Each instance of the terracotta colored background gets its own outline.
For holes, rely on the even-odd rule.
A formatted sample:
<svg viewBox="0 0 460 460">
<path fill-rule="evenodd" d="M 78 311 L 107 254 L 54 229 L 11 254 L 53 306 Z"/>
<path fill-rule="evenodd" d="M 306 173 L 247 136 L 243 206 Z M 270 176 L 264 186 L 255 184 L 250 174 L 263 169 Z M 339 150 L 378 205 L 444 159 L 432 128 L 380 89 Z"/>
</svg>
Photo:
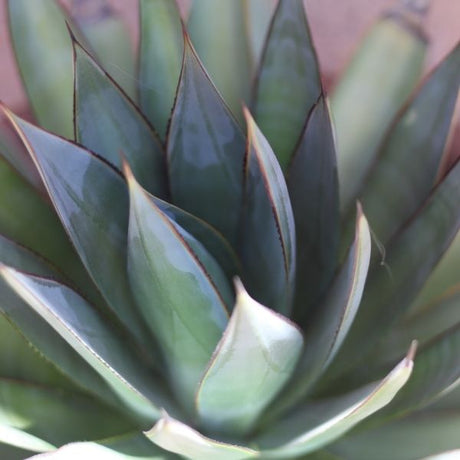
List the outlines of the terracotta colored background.
<svg viewBox="0 0 460 460">
<path fill-rule="evenodd" d="M 393 4 L 394 0 L 305 0 L 306 5 L 313 36 L 317 47 L 322 69 L 327 81 L 333 81 L 345 64 L 357 42 L 368 27 L 381 11 Z M 426 29 L 431 39 L 431 45 L 427 59 L 426 70 L 431 68 L 453 47 L 460 37 L 460 0 L 432 0 L 432 6 L 426 21 Z M 0 0 L 0 99 L 15 110 L 23 111 L 25 107 L 25 98 L 17 72 L 8 37 L 8 31 L 6 23 L 6 0 Z M 124 17 L 133 37 L 133 44 L 137 39 L 137 0 L 111 0 L 109 1 Z M 190 0 L 181 0 L 184 5 L 188 4 Z M 72 0 L 62 0 L 68 4 Z"/>
</svg>

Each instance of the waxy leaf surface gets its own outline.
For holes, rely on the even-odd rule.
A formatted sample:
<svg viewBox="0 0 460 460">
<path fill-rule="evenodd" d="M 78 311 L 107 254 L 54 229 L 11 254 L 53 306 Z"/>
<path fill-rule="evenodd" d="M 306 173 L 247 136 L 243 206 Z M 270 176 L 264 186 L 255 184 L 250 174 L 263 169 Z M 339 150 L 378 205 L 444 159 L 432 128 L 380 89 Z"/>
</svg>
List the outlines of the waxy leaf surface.
<svg viewBox="0 0 460 460">
<path fill-rule="evenodd" d="M 309 111 L 320 95 L 321 87 L 318 65 L 306 18 L 302 0 L 281 0 L 275 12 L 263 54 L 256 85 L 254 105 L 254 118 L 272 146 L 283 170 L 286 170 L 305 123 Z"/>
<path fill-rule="evenodd" d="M 184 404 L 190 406 L 199 380 L 226 325 L 228 317 L 224 300 L 227 296 L 222 294 L 200 260 L 169 219 L 153 202 L 136 181 L 129 170 L 125 169 L 130 191 L 130 216 L 128 250 L 128 274 L 131 285 L 146 322 L 157 338 L 164 354 L 174 389 Z M 214 270 L 220 269 L 214 261 Z"/>
<path fill-rule="evenodd" d="M 156 134 L 146 120 L 133 103 L 78 43 L 74 41 L 75 65 L 75 128 L 77 141 L 89 149 L 97 153 L 114 165 L 121 169 L 121 152 L 129 163 L 140 182 L 147 190 L 159 197 L 167 197 L 165 154 L 162 146 Z"/>
<path fill-rule="evenodd" d="M 244 153 L 245 149 L 245 141 L 243 133 L 210 80 L 186 37 L 184 61 L 176 102 L 169 131 L 167 150 L 172 202 L 178 206 L 211 224 L 224 235 L 235 248 L 235 245 L 241 209 Z"/>
<path fill-rule="evenodd" d="M 152 375 L 151 370 L 144 364 L 142 359 L 107 322 L 104 318 L 97 314 L 87 302 L 70 289 L 54 281 L 25 274 L 3 266 L 0 270 L 2 276 L 15 291 L 36 312 L 99 373 L 132 413 L 143 421 L 152 421 L 158 418 L 159 412 L 155 402 L 161 406 L 168 404 Z"/>
<path fill-rule="evenodd" d="M 236 281 L 237 295 L 236 304 L 226 330 L 209 364 L 198 389 L 196 401 L 198 412 L 205 425 L 220 431 L 243 432 L 250 429 L 262 411 L 277 394 L 290 377 L 299 358 L 303 344 L 302 334 L 290 321 L 255 301 L 247 293 L 241 283 Z"/>
<path fill-rule="evenodd" d="M 240 255 L 244 269 L 243 281 L 250 295 L 266 306 L 285 314 L 290 311 L 293 292 L 296 261 L 295 229 L 293 213 L 284 177 L 272 149 L 247 110 L 245 113 L 248 127 L 248 142 L 245 167 L 244 203 L 240 237 Z"/>
<path fill-rule="evenodd" d="M 304 324 L 318 307 L 318 303 L 328 286 L 336 269 L 340 226 L 339 217 L 339 203 L 336 154 L 332 126 L 326 98 L 322 95 L 314 106 L 288 169 L 287 183 L 295 220 L 296 231 L 297 269 L 296 289 L 294 303 L 294 317 L 299 324 Z"/>
<path fill-rule="evenodd" d="M 106 300 L 121 321 L 139 338 L 147 343 L 149 339 L 138 315 L 129 287 L 126 275 L 126 252 L 129 210 L 129 200 L 127 188 L 122 178 L 116 172 L 100 159 L 81 147 L 57 137 L 14 116 L 15 124 L 42 176 L 51 199 L 69 236 L 85 266 Z"/>
</svg>

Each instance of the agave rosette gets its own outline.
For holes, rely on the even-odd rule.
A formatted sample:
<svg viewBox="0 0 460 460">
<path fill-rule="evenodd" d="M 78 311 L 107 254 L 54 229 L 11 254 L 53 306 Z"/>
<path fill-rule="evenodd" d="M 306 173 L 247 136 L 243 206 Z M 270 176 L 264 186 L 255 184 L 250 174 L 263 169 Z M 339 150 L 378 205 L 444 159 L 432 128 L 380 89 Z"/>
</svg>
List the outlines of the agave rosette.
<svg viewBox="0 0 460 460">
<path fill-rule="evenodd" d="M 1 127 L 0 190 L 1 335 L 0 370 L 0 452 L 3 458 L 24 458 L 39 452 L 36 458 L 167 459 L 180 455 L 193 459 L 295 458 L 322 459 L 404 459 L 425 457 L 458 448 L 460 352 L 458 231 L 460 223 L 460 168 L 446 147 L 460 81 L 460 49 L 458 45 L 405 102 L 420 75 L 405 75 L 393 92 L 349 106 L 351 120 L 378 108 L 375 118 L 362 128 L 363 161 L 345 152 L 348 131 L 340 111 L 341 88 L 332 99 L 332 110 L 337 119 L 338 151 L 327 97 L 322 89 L 319 68 L 301 0 L 281 0 L 273 12 L 254 1 L 194 0 L 185 27 L 172 0 L 141 0 L 139 64 L 137 74 L 119 20 L 105 11 L 98 23 L 121 48 L 108 58 L 103 50 L 113 49 L 84 16 L 71 19 L 52 0 L 9 1 L 10 26 L 17 59 L 39 128 L 3 108 L 10 124 Z M 417 2 L 405 2 L 380 22 L 384 34 L 403 34 L 417 63 L 427 46 L 415 24 Z M 368 143 L 372 122 L 378 127 L 380 140 Z M 377 244 L 371 257 L 371 229 Z"/>
</svg>

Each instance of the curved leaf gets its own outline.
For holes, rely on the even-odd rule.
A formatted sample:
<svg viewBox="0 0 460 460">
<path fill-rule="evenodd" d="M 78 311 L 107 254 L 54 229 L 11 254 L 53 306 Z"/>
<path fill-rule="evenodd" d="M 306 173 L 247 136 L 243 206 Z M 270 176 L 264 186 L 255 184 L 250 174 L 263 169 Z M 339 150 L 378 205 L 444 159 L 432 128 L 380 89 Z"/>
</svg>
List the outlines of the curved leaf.
<svg viewBox="0 0 460 460">
<path fill-rule="evenodd" d="M 40 124 L 47 129 L 68 138 L 74 138 L 72 106 L 73 95 L 72 52 L 71 42 L 66 25 L 66 17 L 55 0 L 37 0 L 32 3 L 26 0 L 8 0 L 10 30 L 18 66 L 34 112 Z"/>
<path fill-rule="evenodd" d="M 139 85 L 140 93 L 139 98 L 142 109 L 163 139 L 166 134 L 166 129 L 174 102 L 177 85 L 179 78 L 183 53 L 183 41 L 181 21 L 175 0 L 140 0 L 140 38 L 139 61 Z"/>
<path fill-rule="evenodd" d="M 244 269 L 244 282 L 251 296 L 268 307 L 283 313 L 290 311 L 293 292 L 296 261 L 294 218 L 286 184 L 280 167 L 270 146 L 247 110 L 245 114 L 248 128 L 248 144 L 245 164 L 244 205 L 240 236 L 240 255 Z"/>
<path fill-rule="evenodd" d="M 361 430 L 346 436 L 337 442 L 328 447 L 329 450 L 342 456 L 347 459 L 360 460 L 405 460 L 409 458 L 418 459 L 429 455 L 436 454 L 444 450 L 456 449 L 458 445 L 458 434 L 460 430 L 460 411 L 422 411 L 369 430 Z"/>
<path fill-rule="evenodd" d="M 96 56 L 102 67 L 106 70 L 131 98 L 136 98 L 136 90 L 135 59 L 128 30 L 120 14 L 107 2 L 98 2 L 94 8 L 92 0 L 85 0 L 81 2 L 74 2 L 71 6 L 71 13 L 72 17 Z"/>
<path fill-rule="evenodd" d="M 233 113 L 241 118 L 241 103 L 248 102 L 250 86 L 250 61 L 247 32 L 244 17 L 244 0 L 223 1 L 219 0 L 193 0 L 187 24 L 187 29 L 199 56 L 214 83 Z"/>
<path fill-rule="evenodd" d="M 70 389 L 81 388 L 116 407 L 119 403 L 110 389 L 99 375 L 53 330 L 51 326 L 18 297 L 4 281 L 0 278 L 0 310 L 4 316 L 0 320 L 0 350 L 0 374 L 4 377 L 19 379 L 34 383 L 52 384 L 64 388 Z M 7 265 L 17 270 L 54 279 L 61 280 L 60 274 L 45 261 L 24 248 L 0 236 L 0 263 Z"/>
<path fill-rule="evenodd" d="M 239 127 L 217 92 L 198 59 L 186 35 L 184 61 L 176 101 L 169 130 L 167 151 L 172 199 L 173 203 L 211 224 L 235 247 L 242 196 L 243 166 L 245 146 L 244 136 Z"/>
<path fill-rule="evenodd" d="M 460 449 L 455 449 L 457 450 L 452 450 L 448 452 L 444 452 L 428 457 L 427 457 L 422 460 L 455 460 L 459 458 L 460 456 Z"/>
<path fill-rule="evenodd" d="M 333 441 L 348 431 L 361 421 L 388 404 L 406 383 L 412 372 L 415 349 L 414 343 L 405 358 L 381 381 L 376 384 L 372 384 L 348 394 L 336 397 L 330 400 L 316 402 L 302 408 L 298 411 L 270 427 L 259 440 L 264 458 L 276 458 L 297 456 L 311 452 Z"/>
<path fill-rule="evenodd" d="M 197 411 L 206 426 L 218 431 L 245 432 L 253 426 L 262 411 L 290 378 L 301 352 L 303 344 L 302 334 L 290 321 L 255 301 L 248 295 L 239 279 L 236 283 L 237 295 L 236 304 L 226 330 L 209 364 L 198 389 L 196 399 Z"/>
<path fill-rule="evenodd" d="M 118 167 L 121 168 L 121 162 L 120 151 L 124 155 L 142 184 L 147 189 L 152 193 L 160 197 L 167 197 L 165 154 L 156 134 L 137 108 L 114 82 L 97 64 L 74 38 L 75 96 L 75 129 L 77 141 Z"/>
<path fill-rule="evenodd" d="M 426 199 L 435 183 L 447 138 L 460 85 L 460 44 L 454 51 L 439 65 L 405 109 L 390 131 L 381 149 L 375 166 L 368 177 L 366 184 L 361 194 L 362 205 L 372 228 L 378 239 L 384 243 L 395 233 Z"/>
<path fill-rule="evenodd" d="M 132 298 L 126 275 L 126 252 L 129 212 L 128 191 L 123 179 L 111 168 L 101 160 L 84 149 L 38 128 L 11 114 L 10 116 L 39 170 L 53 203 L 68 234 L 85 266 L 109 304 L 123 324 L 140 339 L 140 343 L 149 343 L 150 339 L 137 313 L 136 307 Z"/>
<path fill-rule="evenodd" d="M 216 230 L 206 222 L 179 208 L 171 204 L 156 198 L 152 197 L 155 203 L 159 208 L 163 212 L 171 219 L 195 238 L 202 243 L 205 248 L 216 260 L 224 272 L 228 279 L 231 279 L 236 275 L 240 274 L 242 270 L 240 262 L 236 254 L 226 239 Z"/>
<path fill-rule="evenodd" d="M 288 169 L 287 184 L 294 214 L 296 230 L 297 268 L 296 290 L 294 304 L 294 316 L 299 324 L 304 324 L 318 306 L 319 301 L 330 283 L 336 269 L 340 226 L 339 217 L 339 202 L 336 155 L 333 132 L 327 100 L 322 94 L 310 113 L 309 118 Z"/>
<path fill-rule="evenodd" d="M 164 449 L 176 453 L 180 455 L 199 460 L 213 460 L 217 458 L 220 460 L 241 460 L 258 456 L 258 452 L 251 449 L 221 442 L 215 441 L 202 435 L 190 427 L 170 417 L 168 414 L 164 413 L 163 416 L 152 429 L 145 434 L 151 441 Z"/>
<path fill-rule="evenodd" d="M 337 137 L 339 182 L 340 186 L 341 210 L 346 211 L 354 205 L 354 201 L 362 185 L 364 178 L 377 154 L 378 149 L 391 123 L 404 102 L 408 97 L 420 78 L 428 40 L 424 37 L 420 25 L 413 21 L 414 15 L 410 13 L 411 3 L 401 2 L 398 6 L 378 20 L 361 43 L 335 88 L 331 98 L 331 104 Z"/>
<path fill-rule="evenodd" d="M 255 120 L 273 148 L 283 170 L 287 168 L 305 123 L 309 111 L 321 93 L 321 87 L 318 64 L 305 14 L 302 0 L 280 0 L 273 18 L 264 51 L 255 90 L 254 113 Z"/>
<path fill-rule="evenodd" d="M 292 383 L 282 395 L 281 400 L 276 406 L 281 405 L 282 408 L 293 404 L 305 396 L 311 387 L 324 372 L 337 353 L 351 326 L 358 309 L 364 288 L 370 258 L 371 244 L 369 229 L 367 221 L 360 207 L 358 207 L 354 242 L 351 246 L 345 261 L 338 274 L 332 283 L 325 299 L 322 303 L 316 317 L 311 320 L 305 331 L 305 350 L 299 362 L 295 376 Z"/>
<path fill-rule="evenodd" d="M 56 282 L 43 278 L 27 275 L 2 265 L 0 272 L 7 283 L 67 342 L 99 373 L 129 409 L 144 422 L 158 419 L 159 413 L 155 403 L 164 406 L 165 400 L 150 371 L 136 354 L 110 326 L 107 321 L 97 314 L 88 303 L 70 289 Z"/>
<path fill-rule="evenodd" d="M 85 395 L 28 384 L 23 382 L 0 379 L 0 441 L 20 447 L 37 451 L 49 450 L 56 446 L 75 440 L 92 440 L 122 433 L 132 429 L 132 425 L 117 413 Z M 28 444 L 32 437 L 36 437 L 44 446 Z M 10 432 L 16 436 L 4 438 Z"/>
<path fill-rule="evenodd" d="M 130 216 L 128 246 L 128 273 L 132 288 L 147 324 L 156 337 L 163 351 L 169 370 L 173 387 L 185 406 L 190 406 L 198 382 L 227 322 L 227 314 L 224 300 L 227 296 L 224 292 L 220 292 L 212 276 L 214 270 L 218 276 L 219 267 L 215 264 L 209 272 L 197 257 L 194 251 L 185 241 L 171 221 L 165 216 L 138 184 L 126 166 L 125 170 L 130 192 Z"/>
<path fill-rule="evenodd" d="M 395 236 L 388 246 L 385 263 L 373 267 L 369 274 L 360 308 L 350 331 L 326 377 L 336 376 L 355 364 L 357 360 L 365 358 L 376 344 L 378 340 L 410 306 L 411 302 L 428 277 L 431 271 L 458 232 L 460 225 L 460 210 L 458 206 L 460 199 L 460 163 L 458 163 L 452 169 L 441 184 L 436 188 L 423 207 L 404 229 L 401 233 Z M 379 327 L 379 334 L 368 334 L 377 323 Z"/>
</svg>

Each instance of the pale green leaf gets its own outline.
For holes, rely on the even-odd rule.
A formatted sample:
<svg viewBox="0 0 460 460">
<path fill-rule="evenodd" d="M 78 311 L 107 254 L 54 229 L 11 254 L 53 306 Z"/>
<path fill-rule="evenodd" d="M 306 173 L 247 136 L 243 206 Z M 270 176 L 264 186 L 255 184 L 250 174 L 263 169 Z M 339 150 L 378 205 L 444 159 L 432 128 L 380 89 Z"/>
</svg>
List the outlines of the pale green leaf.
<svg viewBox="0 0 460 460">
<path fill-rule="evenodd" d="M 162 138 L 166 136 L 166 129 L 173 105 L 180 73 L 183 50 L 183 41 L 182 30 L 179 13 L 175 0 L 140 0 L 140 39 L 139 62 L 139 78 L 140 104 L 143 111 L 147 116 Z"/>
<path fill-rule="evenodd" d="M 343 395 L 327 400 L 314 402 L 302 407 L 294 413 L 274 424 L 260 437 L 259 444 L 265 458 L 272 458 L 293 457 L 311 452 L 337 439 L 361 421 L 390 403 L 395 396 L 408 380 L 412 372 L 415 347 L 414 343 L 406 356 L 382 381 L 372 384 L 348 394 Z"/>
<path fill-rule="evenodd" d="M 204 436 L 192 428 L 171 417 L 164 412 L 163 416 L 151 430 L 145 433 L 148 438 L 154 443 L 166 450 L 197 460 L 241 460 L 258 456 L 258 452 L 248 448 L 216 441 Z"/>
<path fill-rule="evenodd" d="M 250 86 L 250 59 L 247 32 L 244 17 L 245 0 L 193 0 L 187 24 L 188 32 L 200 58 L 214 83 L 224 99 L 234 114 L 241 118 L 242 102 L 248 103 Z"/>
<path fill-rule="evenodd" d="M 191 405 L 197 384 L 227 323 L 228 316 L 224 299 L 231 296 L 220 292 L 212 277 L 212 271 L 208 272 L 192 248 L 188 245 L 175 226 L 155 204 L 135 180 L 129 169 L 125 167 L 130 193 L 130 218 L 128 244 L 128 274 L 131 285 L 146 322 L 162 348 L 171 378 L 172 385 L 182 402 L 187 406 Z M 219 267 L 214 263 L 212 269 L 218 271 Z M 218 274 L 219 278 L 223 278 L 223 274 Z"/>
<path fill-rule="evenodd" d="M 258 303 L 248 295 L 239 279 L 236 283 L 237 295 L 236 304 L 226 330 L 214 353 L 198 389 L 196 399 L 197 411 L 206 426 L 219 431 L 242 432 L 249 430 L 254 424 L 262 411 L 278 393 L 290 377 L 299 358 L 303 344 L 302 334 L 290 321 Z"/>
</svg>

